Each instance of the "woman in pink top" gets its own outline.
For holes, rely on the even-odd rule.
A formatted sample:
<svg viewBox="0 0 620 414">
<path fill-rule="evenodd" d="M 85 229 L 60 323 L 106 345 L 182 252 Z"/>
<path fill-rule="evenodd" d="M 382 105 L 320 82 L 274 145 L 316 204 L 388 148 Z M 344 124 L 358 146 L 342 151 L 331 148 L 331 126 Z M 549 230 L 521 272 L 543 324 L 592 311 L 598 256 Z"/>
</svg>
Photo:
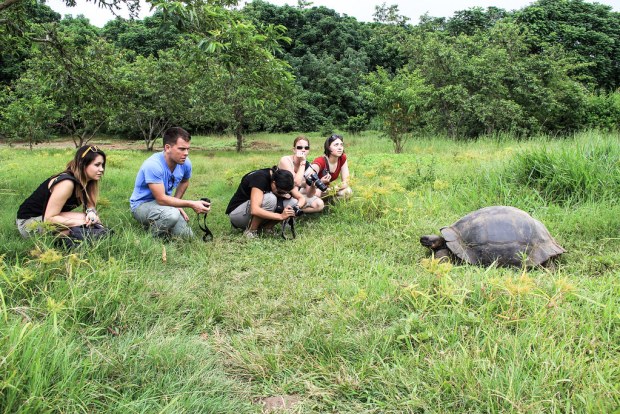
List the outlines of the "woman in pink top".
<svg viewBox="0 0 620 414">
<path fill-rule="evenodd" d="M 312 162 L 311 167 L 318 175 L 322 182 L 330 188 L 334 188 L 335 194 L 337 198 L 348 197 L 353 193 L 348 183 L 350 175 L 346 155 L 344 152 L 343 136 L 334 134 L 327 139 L 324 144 L 324 156 L 318 157 Z M 332 186 L 332 184 L 339 176 L 342 179 L 340 185 Z"/>
</svg>

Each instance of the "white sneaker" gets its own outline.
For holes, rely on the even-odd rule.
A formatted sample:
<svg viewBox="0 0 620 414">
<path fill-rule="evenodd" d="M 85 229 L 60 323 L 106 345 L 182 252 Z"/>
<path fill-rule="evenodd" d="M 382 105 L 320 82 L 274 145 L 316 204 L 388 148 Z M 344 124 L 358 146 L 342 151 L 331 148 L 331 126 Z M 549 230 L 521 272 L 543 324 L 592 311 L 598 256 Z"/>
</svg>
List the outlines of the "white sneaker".
<svg viewBox="0 0 620 414">
<path fill-rule="evenodd" d="M 259 237 L 258 232 L 257 230 L 253 230 L 246 229 L 243 233 L 244 236 L 249 239 L 254 239 Z"/>
</svg>

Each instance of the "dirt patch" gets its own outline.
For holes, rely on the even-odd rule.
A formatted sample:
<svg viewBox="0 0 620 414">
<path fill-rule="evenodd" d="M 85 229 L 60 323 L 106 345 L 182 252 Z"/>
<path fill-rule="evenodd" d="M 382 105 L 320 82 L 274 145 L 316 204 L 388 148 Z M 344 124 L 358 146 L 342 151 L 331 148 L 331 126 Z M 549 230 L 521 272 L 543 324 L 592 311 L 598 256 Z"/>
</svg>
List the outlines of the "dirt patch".
<svg viewBox="0 0 620 414">
<path fill-rule="evenodd" d="M 279 145 L 262 141 L 253 141 L 248 144 L 248 149 L 257 150 L 273 150 L 278 149 L 281 147 Z"/>
<path fill-rule="evenodd" d="M 298 395 L 283 395 L 279 396 L 275 396 L 260 398 L 256 401 L 263 406 L 263 413 L 267 413 L 284 412 L 292 408 L 301 401 L 301 397 Z"/>
<path fill-rule="evenodd" d="M 87 144 L 101 146 L 104 151 L 107 149 L 118 150 L 145 150 L 145 145 L 143 141 L 137 140 L 113 140 L 115 141 L 95 140 L 90 142 Z M 75 149 L 75 143 L 71 140 L 55 140 L 52 141 L 40 143 L 33 145 L 33 149 Z M 0 148 L 4 148 L 9 147 L 23 149 L 28 149 L 30 145 L 26 142 L 14 142 L 10 144 L 0 141 Z"/>
</svg>

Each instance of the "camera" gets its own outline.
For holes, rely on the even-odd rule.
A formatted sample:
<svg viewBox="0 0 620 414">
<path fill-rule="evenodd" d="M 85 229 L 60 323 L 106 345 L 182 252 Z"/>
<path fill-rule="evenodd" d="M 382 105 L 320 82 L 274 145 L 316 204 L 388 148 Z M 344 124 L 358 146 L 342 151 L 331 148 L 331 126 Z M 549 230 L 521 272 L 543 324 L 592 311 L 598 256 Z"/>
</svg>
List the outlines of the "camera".
<svg viewBox="0 0 620 414">
<path fill-rule="evenodd" d="M 292 208 L 295 214 L 295 217 L 298 217 L 304 214 L 304 212 L 301 208 L 296 205 L 295 204 Z"/>
<path fill-rule="evenodd" d="M 327 185 L 326 185 L 321 181 L 316 172 L 314 172 L 306 176 L 306 184 L 309 186 L 315 185 L 317 189 L 318 189 L 323 192 L 327 190 L 328 189 Z"/>
<path fill-rule="evenodd" d="M 200 200 L 208 203 L 211 203 L 211 200 L 209 198 L 205 197 L 204 198 L 200 198 Z"/>
</svg>

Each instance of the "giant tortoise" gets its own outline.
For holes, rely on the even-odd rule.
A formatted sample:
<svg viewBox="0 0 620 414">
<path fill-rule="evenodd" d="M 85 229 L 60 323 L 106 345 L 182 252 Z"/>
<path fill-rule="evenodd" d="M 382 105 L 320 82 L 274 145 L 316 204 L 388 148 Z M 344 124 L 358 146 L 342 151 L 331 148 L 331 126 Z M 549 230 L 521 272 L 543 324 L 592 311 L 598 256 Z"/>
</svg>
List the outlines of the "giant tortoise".
<svg viewBox="0 0 620 414">
<path fill-rule="evenodd" d="M 420 238 L 420 243 L 433 251 L 436 258 L 440 258 L 452 255 L 467 263 L 487 266 L 493 264 L 501 266 L 526 266 L 530 267 L 550 264 L 552 259 L 566 251 L 554 239 L 543 224 L 518 208 L 507 206 L 492 206 L 477 210 L 465 216 L 450 226 L 441 228 L 440 232 L 443 237 L 435 235 L 425 235 Z"/>
</svg>

